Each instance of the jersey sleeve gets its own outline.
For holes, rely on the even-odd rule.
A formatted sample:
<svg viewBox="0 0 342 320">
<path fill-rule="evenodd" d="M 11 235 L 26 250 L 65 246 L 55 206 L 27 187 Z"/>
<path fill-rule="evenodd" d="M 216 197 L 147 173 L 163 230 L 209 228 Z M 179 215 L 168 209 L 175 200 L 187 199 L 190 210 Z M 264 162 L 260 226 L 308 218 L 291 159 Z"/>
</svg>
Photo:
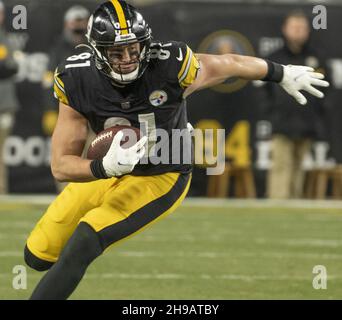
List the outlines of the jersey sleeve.
<svg viewBox="0 0 342 320">
<path fill-rule="evenodd" d="M 54 95 L 56 99 L 57 99 L 64 104 L 71 106 L 69 100 L 67 96 L 65 84 L 63 80 L 62 81 L 63 75 L 63 73 L 60 73 L 60 72 L 57 66 L 54 75 L 54 86 L 53 84 L 54 91 Z"/>
<path fill-rule="evenodd" d="M 70 69 L 66 69 L 63 62 L 56 69 L 54 73 L 54 82 L 53 86 L 54 92 L 54 97 L 61 102 L 71 107 L 77 111 L 82 112 L 79 109 L 79 105 L 77 97 L 77 92 L 75 82 L 75 76 Z"/>
<path fill-rule="evenodd" d="M 61 63 L 59 64 L 54 73 L 53 80 L 54 96 L 61 102 L 69 106 L 80 113 L 84 115 L 84 107 L 87 98 L 86 91 L 90 89 L 92 81 L 89 80 L 89 78 L 93 79 L 91 54 L 89 51 L 84 51 L 84 48 L 80 48 L 75 50 L 73 55 L 67 58 Z"/>
<path fill-rule="evenodd" d="M 197 74 L 200 68 L 200 64 L 198 60 L 193 52 L 190 48 L 190 47 L 183 43 L 180 43 L 179 50 L 179 52 L 182 51 L 183 59 L 183 61 L 178 61 L 180 62 L 178 75 L 177 75 L 180 86 L 184 89 L 188 87 L 196 80 Z"/>
<path fill-rule="evenodd" d="M 198 72 L 200 68 L 200 64 L 194 53 L 188 45 L 182 42 L 173 41 L 169 47 L 164 49 L 169 49 L 170 53 L 170 58 L 169 64 L 170 74 L 173 80 L 177 80 L 179 86 L 183 89 L 185 89 L 191 85 L 195 80 L 197 76 Z"/>
</svg>

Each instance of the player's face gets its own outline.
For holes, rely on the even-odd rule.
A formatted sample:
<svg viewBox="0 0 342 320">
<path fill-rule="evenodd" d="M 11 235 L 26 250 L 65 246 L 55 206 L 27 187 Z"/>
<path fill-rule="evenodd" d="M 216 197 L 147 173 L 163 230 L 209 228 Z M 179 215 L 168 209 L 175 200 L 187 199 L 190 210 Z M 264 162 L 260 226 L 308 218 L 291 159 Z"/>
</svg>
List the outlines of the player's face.
<svg viewBox="0 0 342 320">
<path fill-rule="evenodd" d="M 108 49 L 107 53 L 110 65 L 116 73 L 127 74 L 132 72 L 139 66 L 140 47 L 139 43 L 134 43 L 127 45 L 115 46 L 109 49 Z"/>
<path fill-rule="evenodd" d="M 283 33 L 287 41 L 298 45 L 303 45 L 308 41 L 310 33 L 310 28 L 307 19 L 300 17 L 290 17 L 285 24 L 283 28 Z"/>
</svg>

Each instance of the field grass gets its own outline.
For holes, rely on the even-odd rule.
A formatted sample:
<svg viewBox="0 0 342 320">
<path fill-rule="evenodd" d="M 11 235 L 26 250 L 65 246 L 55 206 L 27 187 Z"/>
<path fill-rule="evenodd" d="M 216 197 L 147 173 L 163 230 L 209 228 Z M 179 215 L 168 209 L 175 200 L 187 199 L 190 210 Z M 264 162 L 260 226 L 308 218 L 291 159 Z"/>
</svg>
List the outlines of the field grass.
<svg viewBox="0 0 342 320">
<path fill-rule="evenodd" d="M 265 203 L 243 205 L 244 202 L 227 202 L 223 201 L 211 202 L 191 200 L 170 216 L 142 233 L 113 248 L 91 265 L 85 277 L 70 299 L 342 299 L 342 207 L 328 208 L 307 205 L 303 206 L 284 206 Z M 27 299 L 43 274 L 28 269 L 27 290 L 15 290 L 12 286 L 13 275 L 12 270 L 15 265 L 25 265 L 22 252 L 28 234 L 46 208 L 47 204 L 36 204 L 1 200 L 0 205 L 0 299 Z M 326 290 L 315 290 L 312 285 L 313 269 L 315 265 L 324 265 L 328 273 L 328 285 Z"/>
</svg>

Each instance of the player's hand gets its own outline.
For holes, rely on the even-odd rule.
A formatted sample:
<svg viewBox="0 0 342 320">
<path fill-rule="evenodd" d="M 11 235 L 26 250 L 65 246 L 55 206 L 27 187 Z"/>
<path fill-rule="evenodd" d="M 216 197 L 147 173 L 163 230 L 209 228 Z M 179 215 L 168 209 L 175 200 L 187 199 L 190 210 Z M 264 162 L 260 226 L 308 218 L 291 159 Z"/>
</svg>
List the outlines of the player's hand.
<svg viewBox="0 0 342 320">
<path fill-rule="evenodd" d="M 300 91 L 302 90 L 306 91 L 312 95 L 319 98 L 323 98 L 324 94 L 313 86 L 324 87 L 329 87 L 329 82 L 323 80 L 325 75 L 315 72 L 313 68 L 305 66 L 286 65 L 288 66 L 284 66 L 284 74 L 283 79 L 280 84 L 288 94 L 292 96 L 296 99 L 299 104 L 304 105 L 307 103 L 307 99 L 305 97 Z"/>
<path fill-rule="evenodd" d="M 122 148 L 120 144 L 124 134 L 120 130 L 115 136 L 107 153 L 102 161 L 103 166 L 108 177 L 119 176 L 132 172 L 135 166 L 144 155 L 145 153 L 145 145 L 147 141 L 147 137 L 145 136 L 140 139 L 137 143 L 132 146 L 128 148 Z"/>
</svg>

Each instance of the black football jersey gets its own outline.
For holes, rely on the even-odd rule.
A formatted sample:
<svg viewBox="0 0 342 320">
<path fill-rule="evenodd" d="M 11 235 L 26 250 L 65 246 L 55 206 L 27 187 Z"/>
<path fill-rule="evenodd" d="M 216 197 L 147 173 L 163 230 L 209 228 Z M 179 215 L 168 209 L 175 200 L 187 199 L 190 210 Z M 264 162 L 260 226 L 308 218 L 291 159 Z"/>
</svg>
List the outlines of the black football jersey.
<svg viewBox="0 0 342 320">
<path fill-rule="evenodd" d="M 94 59 L 88 51 L 70 57 L 56 69 L 54 89 L 55 95 L 61 102 L 68 105 L 83 115 L 88 121 L 95 134 L 115 125 L 128 125 L 138 128 L 149 137 L 149 156 L 144 159 L 137 165 L 132 173 L 134 175 L 151 175 L 169 172 L 188 172 L 192 169 L 191 158 L 192 151 L 191 137 L 187 128 L 188 121 L 187 117 L 186 102 L 183 96 L 185 90 L 196 78 L 199 67 L 199 63 L 192 51 L 185 43 L 172 41 L 167 43 L 155 42 L 151 44 L 151 60 L 144 74 L 134 82 L 122 88 L 114 85 L 110 78 L 101 73 L 96 67 Z M 169 143 L 165 145 L 165 139 L 161 139 L 158 129 L 163 129 L 163 136 L 168 135 Z M 160 158 L 162 151 L 165 155 Z"/>
</svg>

